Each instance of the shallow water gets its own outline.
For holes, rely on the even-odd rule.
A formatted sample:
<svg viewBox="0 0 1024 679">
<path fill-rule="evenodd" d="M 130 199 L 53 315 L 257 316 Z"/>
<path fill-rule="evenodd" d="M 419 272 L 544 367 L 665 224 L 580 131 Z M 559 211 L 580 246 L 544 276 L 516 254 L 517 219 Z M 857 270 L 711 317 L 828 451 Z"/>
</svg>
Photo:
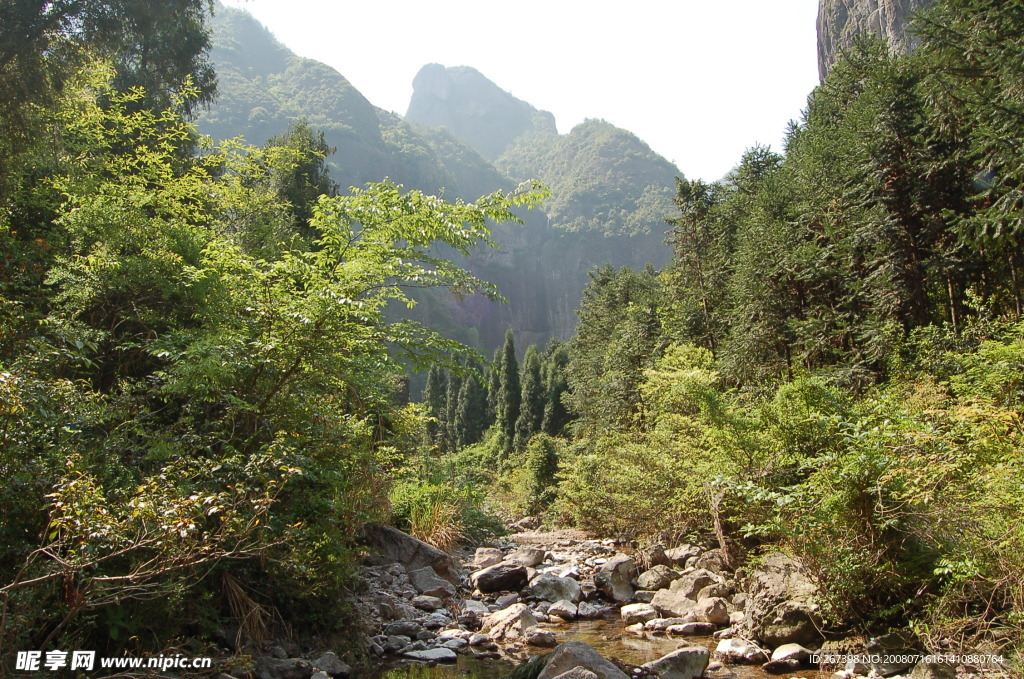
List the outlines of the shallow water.
<svg viewBox="0 0 1024 679">
<path fill-rule="evenodd" d="M 541 626 L 555 633 L 560 643 L 568 641 L 582 641 L 592 646 L 605 657 L 613 657 L 631 665 L 641 665 L 661 657 L 677 648 L 684 639 L 664 636 L 645 635 L 641 636 L 625 631 L 620 620 L 616 619 L 581 620 L 573 623 Z M 512 668 L 510 664 L 492 660 L 480 660 L 467 656 L 460 656 L 456 665 L 441 665 L 431 668 L 421 665 L 413 667 L 405 666 L 386 671 L 380 679 L 499 679 Z M 774 675 L 769 675 L 756 666 L 729 666 L 734 679 L 779 679 Z M 710 637 L 687 637 L 686 641 L 714 649 L 718 642 Z M 804 679 L 818 679 L 818 670 L 803 670 L 795 673 L 786 673 L 783 677 L 800 677 Z M 538 649 L 537 653 L 547 652 L 551 649 Z"/>
</svg>

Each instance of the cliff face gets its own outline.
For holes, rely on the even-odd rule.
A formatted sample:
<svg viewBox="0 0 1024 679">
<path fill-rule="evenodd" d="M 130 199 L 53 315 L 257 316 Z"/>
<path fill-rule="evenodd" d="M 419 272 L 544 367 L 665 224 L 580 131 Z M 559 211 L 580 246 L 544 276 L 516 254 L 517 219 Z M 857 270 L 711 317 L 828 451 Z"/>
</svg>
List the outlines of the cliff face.
<svg viewBox="0 0 1024 679">
<path fill-rule="evenodd" d="M 855 36 L 862 34 L 874 34 L 888 42 L 895 51 L 908 52 L 914 47 L 914 39 L 907 33 L 908 24 L 913 14 L 934 5 L 934 0 L 820 0 L 817 22 L 819 76 L 823 81 L 843 49 L 850 46 Z"/>
</svg>

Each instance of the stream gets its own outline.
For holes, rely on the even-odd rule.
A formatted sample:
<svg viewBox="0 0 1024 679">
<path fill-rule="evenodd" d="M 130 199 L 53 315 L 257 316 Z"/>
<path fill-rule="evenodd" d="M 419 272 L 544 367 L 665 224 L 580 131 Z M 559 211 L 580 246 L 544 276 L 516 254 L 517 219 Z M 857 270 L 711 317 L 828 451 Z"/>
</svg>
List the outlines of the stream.
<svg viewBox="0 0 1024 679">
<path fill-rule="evenodd" d="M 621 621 L 617 617 L 613 619 L 583 620 L 567 624 L 541 625 L 557 635 L 559 643 L 570 641 L 582 641 L 592 646 L 604 657 L 614 657 L 632 665 L 640 665 L 661 657 L 677 648 L 682 640 L 647 633 L 640 635 L 624 631 Z M 422 665 L 403 665 L 388 669 L 379 675 L 379 679 L 500 679 L 514 667 L 506 661 L 478 659 L 472 656 L 460 655 L 456 664 L 431 666 Z M 777 675 L 768 674 L 758 666 L 734 665 L 715 675 L 724 679 L 778 679 Z M 783 677 L 799 677 L 803 679 L 817 679 L 820 673 L 813 668 L 787 673 Z M 688 641 L 713 650 L 718 643 L 711 637 L 689 637 Z M 538 649 L 538 653 L 547 652 L 551 649 L 543 650 Z"/>
</svg>

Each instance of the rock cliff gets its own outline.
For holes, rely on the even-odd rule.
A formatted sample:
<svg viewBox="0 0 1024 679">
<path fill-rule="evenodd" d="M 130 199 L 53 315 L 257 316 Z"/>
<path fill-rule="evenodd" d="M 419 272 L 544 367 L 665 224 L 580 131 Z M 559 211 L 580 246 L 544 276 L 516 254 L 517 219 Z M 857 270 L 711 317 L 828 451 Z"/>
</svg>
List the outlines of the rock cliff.
<svg viewBox="0 0 1024 679">
<path fill-rule="evenodd" d="M 843 49 L 849 47 L 856 35 L 872 33 L 888 42 L 894 50 L 906 52 L 912 49 L 915 41 L 907 29 L 912 16 L 916 13 L 933 5 L 935 0 L 820 0 L 817 22 L 819 76 L 823 81 Z"/>
</svg>

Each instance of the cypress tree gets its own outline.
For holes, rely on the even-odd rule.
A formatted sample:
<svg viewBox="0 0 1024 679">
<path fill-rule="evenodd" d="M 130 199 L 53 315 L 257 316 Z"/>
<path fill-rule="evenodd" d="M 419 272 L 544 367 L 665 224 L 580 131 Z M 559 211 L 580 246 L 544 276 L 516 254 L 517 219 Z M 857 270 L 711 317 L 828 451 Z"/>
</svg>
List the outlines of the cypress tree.
<svg viewBox="0 0 1024 679">
<path fill-rule="evenodd" d="M 456 448 L 461 448 L 476 443 L 481 440 L 483 432 L 489 424 L 487 417 L 487 394 L 479 380 L 475 375 L 469 375 L 463 381 L 459 392 L 457 409 L 453 424 Z"/>
<path fill-rule="evenodd" d="M 504 345 L 501 349 L 500 363 L 497 367 L 498 371 L 498 393 L 496 403 L 496 421 L 499 428 L 501 453 L 503 457 L 512 451 L 514 440 L 516 422 L 519 416 L 520 408 L 521 389 L 518 362 L 515 354 L 514 339 L 510 328 L 506 333 Z"/>
<path fill-rule="evenodd" d="M 431 367 L 428 373 L 427 382 L 423 392 L 422 400 L 426 408 L 426 413 L 429 419 L 426 425 L 426 434 L 425 445 L 434 446 L 438 441 L 441 422 L 443 418 L 445 387 L 443 382 L 442 369 L 435 365 Z"/>
<path fill-rule="evenodd" d="M 563 395 L 568 389 L 566 374 L 566 367 L 568 363 L 568 347 L 563 343 L 557 340 L 553 340 L 547 347 L 542 367 L 542 374 L 544 386 L 544 408 L 541 431 L 551 436 L 558 436 L 571 419 L 570 415 L 563 401 Z"/>
<path fill-rule="evenodd" d="M 524 449 L 531 436 L 540 430 L 543 418 L 545 403 L 543 385 L 541 375 L 541 361 L 535 345 L 530 345 L 525 354 L 521 382 L 520 412 L 515 425 L 514 446 L 516 450 Z"/>
</svg>

